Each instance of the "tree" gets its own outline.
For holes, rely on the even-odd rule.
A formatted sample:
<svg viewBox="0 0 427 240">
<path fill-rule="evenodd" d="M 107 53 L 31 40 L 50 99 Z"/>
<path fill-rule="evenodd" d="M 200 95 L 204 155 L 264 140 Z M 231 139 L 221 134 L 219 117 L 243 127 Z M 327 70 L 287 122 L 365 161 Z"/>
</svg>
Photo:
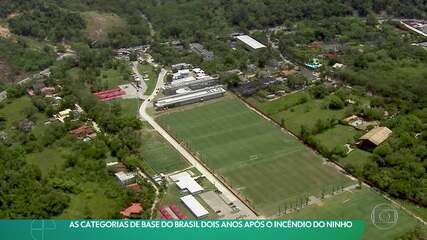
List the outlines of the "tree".
<svg viewBox="0 0 427 240">
<path fill-rule="evenodd" d="M 332 109 L 340 109 L 344 108 L 345 104 L 339 97 L 335 96 L 331 96 L 329 100 L 329 108 Z"/>
<path fill-rule="evenodd" d="M 326 88 L 323 84 L 320 84 L 310 89 L 310 92 L 313 97 L 317 99 L 323 99 L 326 95 L 327 97 L 328 92 Z"/>
<path fill-rule="evenodd" d="M 372 12 L 368 14 L 366 19 L 367 23 L 368 26 L 375 27 L 377 25 L 378 21 L 375 15 L 376 14 L 373 14 Z"/>
</svg>

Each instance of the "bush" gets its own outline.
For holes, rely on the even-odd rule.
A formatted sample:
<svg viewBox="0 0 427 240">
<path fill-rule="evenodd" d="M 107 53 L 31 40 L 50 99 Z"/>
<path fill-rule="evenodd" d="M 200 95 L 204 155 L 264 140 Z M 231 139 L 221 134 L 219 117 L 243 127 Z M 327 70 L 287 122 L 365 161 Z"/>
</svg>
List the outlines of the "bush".
<svg viewBox="0 0 427 240">
<path fill-rule="evenodd" d="M 345 104 L 339 97 L 335 96 L 331 96 L 329 100 L 329 108 L 332 109 L 336 110 L 344 108 Z"/>
</svg>

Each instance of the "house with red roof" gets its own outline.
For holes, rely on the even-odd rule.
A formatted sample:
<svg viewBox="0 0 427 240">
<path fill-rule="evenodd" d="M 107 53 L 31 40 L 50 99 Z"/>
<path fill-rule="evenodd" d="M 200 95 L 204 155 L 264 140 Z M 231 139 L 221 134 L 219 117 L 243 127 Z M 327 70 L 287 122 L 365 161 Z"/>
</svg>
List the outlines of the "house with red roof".
<svg viewBox="0 0 427 240">
<path fill-rule="evenodd" d="M 140 203 L 132 203 L 129 207 L 119 213 L 121 214 L 125 217 L 129 217 L 133 215 L 141 214 L 143 211 L 143 209 Z"/>
<path fill-rule="evenodd" d="M 83 138 L 89 136 L 93 136 L 91 135 L 96 133 L 95 132 L 91 127 L 86 124 L 82 124 L 81 126 L 77 128 L 70 131 L 71 134 L 78 138 Z"/>
</svg>

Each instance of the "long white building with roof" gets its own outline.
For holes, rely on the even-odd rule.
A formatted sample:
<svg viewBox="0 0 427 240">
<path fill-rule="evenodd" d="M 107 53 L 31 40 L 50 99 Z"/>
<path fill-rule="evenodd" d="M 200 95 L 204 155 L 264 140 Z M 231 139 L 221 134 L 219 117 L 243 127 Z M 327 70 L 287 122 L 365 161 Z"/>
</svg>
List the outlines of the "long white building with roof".
<svg viewBox="0 0 427 240">
<path fill-rule="evenodd" d="M 258 50 L 266 47 L 265 45 L 259 42 L 251 37 L 247 35 L 240 35 L 242 36 L 237 36 L 236 39 L 237 39 L 243 43 L 251 50 Z"/>
<path fill-rule="evenodd" d="M 209 213 L 200 203 L 198 200 L 191 195 L 188 195 L 183 197 L 182 196 L 181 200 L 184 204 L 197 218 L 201 218 L 207 216 Z"/>
<path fill-rule="evenodd" d="M 201 89 L 173 95 L 158 99 L 153 103 L 154 107 L 158 110 L 165 108 L 175 107 L 204 101 L 216 98 L 223 97 L 226 91 L 221 84 L 216 86 Z"/>
</svg>

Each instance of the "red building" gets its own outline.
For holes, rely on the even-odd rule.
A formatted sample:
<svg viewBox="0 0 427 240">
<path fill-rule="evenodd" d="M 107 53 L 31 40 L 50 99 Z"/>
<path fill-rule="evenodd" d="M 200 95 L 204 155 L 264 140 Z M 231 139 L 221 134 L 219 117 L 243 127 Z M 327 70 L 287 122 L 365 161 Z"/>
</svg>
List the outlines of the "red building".
<svg viewBox="0 0 427 240">
<path fill-rule="evenodd" d="M 110 101 L 115 99 L 120 98 L 127 93 L 120 88 L 115 88 L 113 89 L 112 89 L 104 91 L 94 93 L 94 95 L 98 97 L 101 101 Z"/>
<path fill-rule="evenodd" d="M 143 209 L 140 203 L 132 203 L 131 206 L 130 206 L 124 210 L 120 212 L 124 217 L 130 217 L 132 215 L 141 214 L 143 211 Z"/>
</svg>

